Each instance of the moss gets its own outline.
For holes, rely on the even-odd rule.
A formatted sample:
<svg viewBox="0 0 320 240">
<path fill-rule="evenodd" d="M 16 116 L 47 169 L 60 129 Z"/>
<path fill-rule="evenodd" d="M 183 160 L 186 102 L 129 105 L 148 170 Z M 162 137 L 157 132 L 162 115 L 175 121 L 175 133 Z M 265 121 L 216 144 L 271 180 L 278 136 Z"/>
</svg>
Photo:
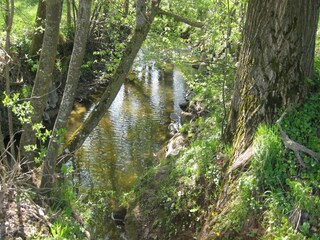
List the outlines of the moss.
<svg viewBox="0 0 320 240">
<path fill-rule="evenodd" d="M 271 69 L 276 73 L 278 73 L 280 70 L 280 65 L 277 59 L 278 58 L 272 58 L 270 62 Z"/>
</svg>

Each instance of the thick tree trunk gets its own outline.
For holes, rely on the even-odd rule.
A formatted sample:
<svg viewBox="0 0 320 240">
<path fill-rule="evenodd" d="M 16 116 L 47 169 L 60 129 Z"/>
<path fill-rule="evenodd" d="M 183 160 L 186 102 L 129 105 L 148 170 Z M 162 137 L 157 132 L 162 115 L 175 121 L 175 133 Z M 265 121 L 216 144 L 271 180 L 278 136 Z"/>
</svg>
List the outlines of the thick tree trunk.
<svg viewBox="0 0 320 240">
<path fill-rule="evenodd" d="M 150 28 L 158 9 L 161 0 L 153 1 L 152 2 L 151 10 L 148 14 L 146 11 L 146 4 L 145 0 L 136 0 L 136 26 L 134 34 L 128 43 L 124 51 L 123 55 L 119 64 L 109 84 L 100 99 L 99 102 L 91 112 L 79 129 L 74 133 L 70 141 L 67 145 L 66 152 L 72 152 L 76 150 L 80 147 L 91 132 L 95 128 L 110 106 L 118 93 L 133 63 L 136 56 L 148 34 Z"/>
<path fill-rule="evenodd" d="M 46 0 L 46 26 L 45 31 L 39 63 L 39 65 L 34 84 L 31 97 L 31 104 L 33 108 L 33 113 L 31 118 L 33 123 L 24 124 L 20 145 L 22 149 L 20 150 L 23 152 L 23 156 L 26 157 L 28 162 L 33 161 L 34 153 L 30 152 L 24 152 L 23 147 L 27 145 L 32 145 L 36 144 L 36 140 L 35 135 L 32 129 L 32 124 L 37 123 L 41 123 L 44 110 L 48 93 L 49 86 L 52 80 L 53 71 L 55 64 L 59 32 L 59 28 L 61 16 L 61 0 Z"/>
<path fill-rule="evenodd" d="M 308 91 L 308 85 L 305 78 L 313 78 L 313 68 L 315 41 L 318 20 L 319 8 L 319 0 L 269 0 L 265 1 L 257 0 L 249 0 L 244 36 L 244 42 L 242 51 L 240 57 L 240 64 L 236 76 L 235 87 L 229 119 L 228 134 L 229 139 L 233 140 L 233 147 L 234 151 L 233 160 L 237 159 L 252 143 L 253 138 L 257 128 L 260 123 L 273 123 L 280 108 L 302 100 Z"/>
<path fill-rule="evenodd" d="M 51 138 L 48 146 L 48 150 L 44 164 L 44 166 L 41 184 L 42 190 L 51 189 L 54 183 L 54 175 L 56 167 L 56 160 L 58 156 L 59 152 L 59 148 L 61 144 L 59 141 L 59 137 L 64 137 L 62 136 L 58 136 L 58 131 L 64 128 L 68 119 L 68 118 L 73 106 L 74 98 L 80 76 L 80 72 L 83 59 L 85 52 L 87 39 L 88 35 L 90 15 L 91 11 L 91 0 L 80 0 L 79 7 L 79 12 L 74 44 L 73 50 L 70 61 L 67 79 L 61 104 L 59 110 L 58 115 L 56 119 Z"/>
<path fill-rule="evenodd" d="M 39 51 L 42 45 L 44 34 L 45 25 L 46 11 L 46 0 L 39 0 L 36 18 L 36 27 L 32 40 L 29 51 L 29 55 L 33 56 L 34 55 Z"/>
</svg>

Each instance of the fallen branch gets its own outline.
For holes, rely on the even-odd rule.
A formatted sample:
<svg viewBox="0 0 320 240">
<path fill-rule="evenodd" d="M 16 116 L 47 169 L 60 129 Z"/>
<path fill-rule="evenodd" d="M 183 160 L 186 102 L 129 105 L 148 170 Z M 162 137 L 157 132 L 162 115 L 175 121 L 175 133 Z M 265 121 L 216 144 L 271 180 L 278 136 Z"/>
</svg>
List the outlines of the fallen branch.
<svg viewBox="0 0 320 240">
<path fill-rule="evenodd" d="M 195 21 L 187 18 L 170 12 L 160 9 L 158 9 L 158 13 L 159 15 L 163 15 L 169 17 L 170 17 L 179 22 L 182 22 L 193 27 L 195 27 L 200 28 L 204 26 L 204 23 L 202 22 Z"/>
<path fill-rule="evenodd" d="M 304 153 L 308 155 L 317 161 L 319 160 L 320 156 L 320 154 L 315 152 L 308 148 L 290 139 L 286 133 L 283 130 L 281 126 L 281 122 L 286 114 L 287 113 L 286 110 L 276 122 L 277 126 L 279 127 L 281 138 L 286 148 L 287 148 L 293 151 L 298 161 L 301 166 L 306 167 L 300 154 L 300 152 Z"/>
</svg>

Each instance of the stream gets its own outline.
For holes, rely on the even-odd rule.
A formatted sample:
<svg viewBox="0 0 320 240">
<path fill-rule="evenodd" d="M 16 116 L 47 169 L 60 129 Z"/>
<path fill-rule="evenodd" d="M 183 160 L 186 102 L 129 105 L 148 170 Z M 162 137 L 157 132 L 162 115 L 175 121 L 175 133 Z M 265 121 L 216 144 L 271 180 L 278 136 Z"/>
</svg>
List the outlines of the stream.
<svg viewBox="0 0 320 240">
<path fill-rule="evenodd" d="M 186 88 L 182 73 L 175 67 L 165 71 L 158 68 L 155 61 L 143 62 L 143 54 L 139 52 L 139 57 L 136 61 L 133 70 L 136 74 L 136 80 L 126 82 L 121 88 L 116 98 L 103 119 L 86 140 L 80 150 L 76 154 L 77 175 L 74 180 L 77 184 L 78 194 L 84 201 L 93 203 L 91 215 L 92 222 L 89 226 L 96 226 L 89 231 L 94 235 L 92 239 L 120 239 L 124 229 L 117 227 L 110 217 L 114 208 L 118 207 L 118 197 L 131 190 L 136 180 L 152 166 L 158 163 L 155 155 L 169 138 L 168 126 L 171 122 L 169 114 L 181 112 L 179 103 L 184 102 Z M 69 121 L 69 128 L 76 129 L 95 105 L 89 106 L 77 104 Z"/>
</svg>

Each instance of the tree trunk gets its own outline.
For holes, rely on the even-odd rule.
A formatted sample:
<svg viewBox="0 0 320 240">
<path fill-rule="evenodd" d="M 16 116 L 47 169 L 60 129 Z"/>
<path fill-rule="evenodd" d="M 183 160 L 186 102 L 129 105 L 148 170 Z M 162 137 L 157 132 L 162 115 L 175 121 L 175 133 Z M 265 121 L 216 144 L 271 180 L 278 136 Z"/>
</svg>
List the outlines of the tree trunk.
<svg viewBox="0 0 320 240">
<path fill-rule="evenodd" d="M 67 26 L 69 30 L 71 29 L 72 25 L 71 11 L 71 7 L 70 0 L 66 0 L 66 4 L 67 18 Z"/>
<path fill-rule="evenodd" d="M 5 168 L 3 167 L 8 166 L 6 151 L 5 145 L 4 142 L 4 138 L 1 127 L 1 123 L 0 126 L 0 177 L 1 177 L 3 172 Z M 1 111 L 0 114 L 0 123 L 2 120 Z"/>
<path fill-rule="evenodd" d="M 10 66 L 11 61 L 10 57 L 11 47 L 11 33 L 13 21 L 14 13 L 14 0 L 6 0 L 6 33 L 5 52 L 6 50 L 5 59 L 6 64 L 5 67 L 6 91 L 6 92 L 9 96 L 11 92 L 10 88 Z M 8 107 L 8 125 L 10 141 L 11 140 L 13 141 L 14 137 L 13 122 L 12 114 L 12 110 Z M 11 141 L 9 144 L 10 146 L 11 156 L 12 160 L 7 162 L 12 163 L 15 161 L 15 149 L 14 145 Z"/>
<path fill-rule="evenodd" d="M 58 141 L 60 137 L 64 136 L 58 136 L 58 131 L 64 128 L 68 119 L 68 118 L 73 106 L 74 98 L 80 76 L 80 72 L 86 47 L 87 38 L 88 36 L 89 24 L 91 9 L 91 0 L 80 0 L 79 7 L 79 12 L 73 50 L 70 61 L 67 79 L 61 104 L 59 110 L 58 115 L 56 119 L 51 138 L 48 146 L 48 150 L 44 164 L 43 174 L 42 176 L 41 187 L 43 190 L 47 189 L 51 189 L 54 183 L 54 176 L 56 165 L 56 160 L 58 156 L 59 152 L 59 146 L 62 144 Z"/>
<path fill-rule="evenodd" d="M 90 20 L 90 24 L 88 37 L 89 41 L 92 37 L 95 31 L 96 27 L 98 24 L 99 18 L 102 12 L 102 9 L 103 3 L 95 2 L 94 5 L 93 11 Z"/>
<path fill-rule="evenodd" d="M 29 51 L 29 55 L 32 56 L 36 54 L 41 48 L 43 40 L 44 34 L 45 25 L 46 11 L 46 0 L 39 0 L 36 18 L 36 28 L 34 33 L 33 36 Z"/>
<path fill-rule="evenodd" d="M 128 43 L 124 51 L 120 62 L 115 72 L 106 89 L 100 99 L 99 102 L 91 112 L 85 121 L 73 135 L 65 150 L 67 152 L 72 152 L 76 150 L 80 147 L 91 132 L 95 128 L 110 106 L 118 93 L 133 63 L 136 56 L 148 34 L 150 28 L 158 9 L 161 0 L 152 1 L 151 11 L 147 14 L 146 7 L 146 2 L 143 0 L 136 0 L 136 26 L 134 34 Z"/>
<path fill-rule="evenodd" d="M 319 0 L 270 0 L 266 1 L 254 0 L 249 0 L 244 36 L 244 42 L 240 58 L 240 64 L 237 72 L 234 92 L 229 119 L 228 132 L 228 138 L 233 141 L 233 161 L 247 150 L 252 143 L 253 138 L 257 128 L 260 123 L 270 124 L 274 122 L 279 109 L 283 107 L 287 107 L 292 103 L 298 102 L 302 101 L 309 89 L 306 78 L 313 78 L 313 69 L 315 42 L 319 10 Z"/>
<path fill-rule="evenodd" d="M 123 15 L 124 18 L 126 18 L 129 12 L 129 0 L 124 0 Z"/>
<path fill-rule="evenodd" d="M 78 9 L 77 11 L 75 0 L 71 0 L 72 10 L 73 17 L 74 27 L 75 30 L 76 26 L 76 21 L 78 14 L 77 16 Z"/>
<path fill-rule="evenodd" d="M 36 144 L 36 138 L 34 133 L 32 129 L 32 124 L 41 123 L 44 110 L 48 93 L 49 86 L 52 80 L 53 71 L 55 64 L 55 60 L 56 56 L 59 32 L 59 28 L 61 16 L 61 0 L 47 0 L 46 5 L 46 25 L 40 58 L 39 65 L 34 84 L 31 97 L 31 104 L 33 108 L 33 113 L 31 118 L 32 122 L 24 125 L 20 145 L 22 149 L 20 150 L 23 152 L 23 156 L 27 158 L 28 162 L 32 162 L 34 159 L 34 153 L 30 152 L 25 152 L 23 148 L 24 146 Z"/>
</svg>

